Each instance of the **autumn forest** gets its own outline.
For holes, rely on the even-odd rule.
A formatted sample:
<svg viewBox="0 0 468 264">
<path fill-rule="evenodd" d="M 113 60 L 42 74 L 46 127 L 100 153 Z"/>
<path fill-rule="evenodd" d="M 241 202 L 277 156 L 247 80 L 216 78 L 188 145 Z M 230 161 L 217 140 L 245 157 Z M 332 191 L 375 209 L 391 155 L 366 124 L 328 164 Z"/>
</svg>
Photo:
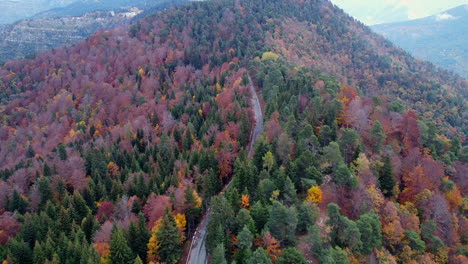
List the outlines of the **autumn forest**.
<svg viewBox="0 0 468 264">
<path fill-rule="evenodd" d="M 0 263 L 7 264 L 79 263 L 88 264 L 186 263 L 195 231 L 202 221 L 207 221 L 205 243 L 210 263 L 264 264 L 347 263 L 468 263 L 468 80 L 414 58 L 325 0 L 211 0 L 186 4 L 140 19 L 129 26 L 95 33 L 85 41 L 39 54 L 35 58 L 7 61 L 0 69 Z M 263 120 L 256 120 L 250 84 L 259 96 Z M 251 133 L 260 121 L 264 127 L 263 133 L 253 142 Z"/>
</svg>

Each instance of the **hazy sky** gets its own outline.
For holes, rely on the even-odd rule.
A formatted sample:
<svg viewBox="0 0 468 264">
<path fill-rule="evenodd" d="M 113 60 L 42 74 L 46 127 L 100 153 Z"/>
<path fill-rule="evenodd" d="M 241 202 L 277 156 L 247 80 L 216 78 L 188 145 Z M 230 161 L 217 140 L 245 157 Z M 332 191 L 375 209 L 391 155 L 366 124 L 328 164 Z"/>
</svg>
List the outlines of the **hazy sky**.
<svg viewBox="0 0 468 264">
<path fill-rule="evenodd" d="M 468 4 L 468 0 L 330 0 L 335 4 L 351 15 L 358 19 L 364 23 L 369 25 L 392 22 L 401 21 L 429 16 L 463 4 Z"/>
</svg>

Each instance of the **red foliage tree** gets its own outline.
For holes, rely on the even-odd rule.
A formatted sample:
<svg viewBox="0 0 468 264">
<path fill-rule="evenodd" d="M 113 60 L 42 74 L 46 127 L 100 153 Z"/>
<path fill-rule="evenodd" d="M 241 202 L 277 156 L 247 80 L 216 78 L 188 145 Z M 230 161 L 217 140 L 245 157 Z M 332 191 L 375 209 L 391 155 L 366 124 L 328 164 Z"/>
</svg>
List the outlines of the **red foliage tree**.
<svg viewBox="0 0 468 264">
<path fill-rule="evenodd" d="M 109 201 L 102 201 L 104 202 L 100 203 L 97 214 L 95 215 L 96 219 L 98 219 L 100 222 L 105 216 L 107 219 L 111 219 L 113 213 L 114 207 L 113 203 Z"/>
<path fill-rule="evenodd" d="M 437 227 L 435 234 L 441 238 L 449 247 L 452 247 L 459 244 L 460 238 L 457 232 L 457 224 L 455 220 L 454 215 L 450 212 L 449 208 L 449 204 L 443 195 L 439 193 L 434 193 L 425 203 L 420 206 L 424 211 L 424 217 L 428 220 L 432 220 L 436 223 Z"/>
<path fill-rule="evenodd" d="M 93 237 L 93 241 L 96 243 L 109 243 L 110 241 L 110 237 L 112 232 L 113 224 L 112 222 L 108 220 L 108 221 L 105 222 L 94 235 Z"/>
<path fill-rule="evenodd" d="M 146 204 L 143 209 L 143 212 L 145 216 L 148 220 L 148 227 L 151 228 L 156 224 L 157 220 L 161 218 L 163 214 L 165 209 L 169 207 L 170 209 L 172 206 L 169 197 L 164 195 L 155 195 L 153 192 L 148 199 Z"/>
<path fill-rule="evenodd" d="M 420 138 L 420 134 L 418 124 L 418 118 L 415 112 L 411 110 L 410 109 L 403 117 L 403 119 L 401 125 L 401 130 L 403 142 L 405 149 L 407 150 L 421 146 L 420 145 L 419 140 Z"/>
<path fill-rule="evenodd" d="M 235 160 L 235 154 L 234 147 L 230 144 L 225 144 L 216 154 L 216 158 L 218 162 L 219 174 L 219 175 L 221 179 L 225 179 L 229 177 L 232 173 L 233 168 L 233 164 Z"/>
<path fill-rule="evenodd" d="M 398 210 L 393 202 L 388 201 L 385 205 L 381 212 L 382 225 L 382 229 L 384 241 L 388 246 L 392 247 L 396 247 L 400 243 L 403 238 L 403 234 L 404 230 L 401 225 L 399 216 L 398 215 Z"/>
<path fill-rule="evenodd" d="M 279 121 L 279 114 L 278 112 L 274 112 L 271 116 L 269 121 L 267 123 L 266 121 L 265 130 L 266 134 L 270 142 L 277 138 L 281 133 L 282 131 Z"/>
<path fill-rule="evenodd" d="M 403 201 L 413 201 L 416 195 L 423 191 L 425 189 L 430 187 L 429 182 L 426 177 L 422 166 L 418 165 L 414 169 L 413 171 L 403 176 L 403 181 L 405 187 L 399 198 Z"/>
<path fill-rule="evenodd" d="M 20 226 L 19 222 L 15 219 L 14 214 L 10 212 L 4 212 L 0 217 L 0 245 L 3 245 L 2 246 L 6 244 L 10 238 L 14 237 L 20 230 Z"/>
</svg>

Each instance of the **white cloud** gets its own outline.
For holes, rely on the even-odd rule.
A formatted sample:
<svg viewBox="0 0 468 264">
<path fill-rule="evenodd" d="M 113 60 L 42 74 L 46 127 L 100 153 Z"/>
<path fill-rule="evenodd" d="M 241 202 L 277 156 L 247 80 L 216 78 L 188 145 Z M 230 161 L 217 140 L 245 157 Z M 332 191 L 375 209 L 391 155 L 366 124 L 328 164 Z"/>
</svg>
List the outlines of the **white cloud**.
<svg viewBox="0 0 468 264">
<path fill-rule="evenodd" d="M 446 13 L 442 13 L 442 14 L 435 15 L 437 16 L 435 17 L 436 21 L 450 20 L 454 20 L 458 18 L 456 17 L 455 17 L 450 14 Z"/>
</svg>

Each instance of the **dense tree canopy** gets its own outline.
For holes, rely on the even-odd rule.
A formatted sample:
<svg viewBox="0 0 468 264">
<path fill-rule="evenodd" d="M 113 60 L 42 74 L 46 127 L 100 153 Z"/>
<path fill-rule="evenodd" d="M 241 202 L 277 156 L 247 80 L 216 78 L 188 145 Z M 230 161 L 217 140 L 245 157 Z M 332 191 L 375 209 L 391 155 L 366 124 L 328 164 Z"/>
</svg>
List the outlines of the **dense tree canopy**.
<svg viewBox="0 0 468 264">
<path fill-rule="evenodd" d="M 0 68 L 0 240 L 0 260 L 9 263 L 177 263 L 207 208 L 211 208 L 205 245 L 214 263 L 304 263 L 311 261 L 326 263 L 353 263 L 371 261 L 382 263 L 466 263 L 468 223 L 466 121 L 463 117 L 466 110 L 466 81 L 411 58 L 326 1 L 264 0 L 221 0 L 196 2 L 136 21 L 131 27 L 98 32 L 83 42 L 37 55 L 35 59 L 8 62 Z M 250 78 L 260 98 L 264 120 L 255 120 L 251 104 Z M 264 122 L 266 128 L 256 142 L 251 142 L 251 132 L 256 122 Z M 249 143 L 254 143 L 253 155 L 249 155 Z"/>
</svg>

